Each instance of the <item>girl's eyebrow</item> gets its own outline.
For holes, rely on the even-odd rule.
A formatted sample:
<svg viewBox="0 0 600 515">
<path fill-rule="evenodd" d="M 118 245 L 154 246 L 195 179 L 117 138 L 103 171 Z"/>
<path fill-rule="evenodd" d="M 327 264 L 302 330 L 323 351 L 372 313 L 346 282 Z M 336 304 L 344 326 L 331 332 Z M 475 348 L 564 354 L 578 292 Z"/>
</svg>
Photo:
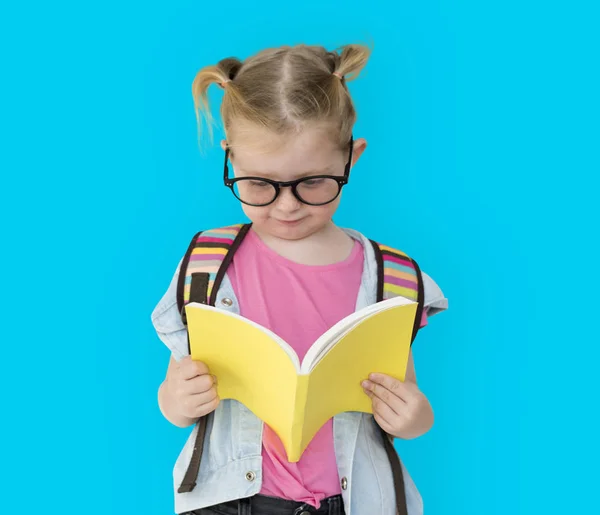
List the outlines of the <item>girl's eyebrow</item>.
<svg viewBox="0 0 600 515">
<path fill-rule="evenodd" d="M 295 178 L 299 178 L 316 175 L 331 175 L 331 167 L 327 167 L 322 169 L 316 170 L 308 170 L 294 175 Z M 266 171 L 252 171 L 244 169 L 240 169 L 240 172 L 243 172 L 244 175 L 257 177 L 272 178 L 278 175 L 278 172 Z"/>
</svg>

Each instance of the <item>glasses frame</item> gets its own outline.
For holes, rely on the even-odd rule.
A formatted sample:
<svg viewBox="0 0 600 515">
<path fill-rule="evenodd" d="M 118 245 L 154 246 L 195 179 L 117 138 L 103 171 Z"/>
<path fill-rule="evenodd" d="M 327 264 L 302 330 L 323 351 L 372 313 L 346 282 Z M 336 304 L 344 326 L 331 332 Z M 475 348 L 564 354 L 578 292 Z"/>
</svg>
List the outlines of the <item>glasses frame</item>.
<svg viewBox="0 0 600 515">
<path fill-rule="evenodd" d="M 257 177 L 253 176 L 234 178 L 229 178 L 229 170 L 228 165 L 230 149 L 227 146 L 225 150 L 224 175 L 224 185 L 229 188 L 237 199 L 244 204 L 255 207 L 264 207 L 269 205 L 276 201 L 279 196 L 281 189 L 285 187 L 290 187 L 295 198 L 303 204 L 314 206 L 320 206 L 329 204 L 334 201 L 339 197 L 343 186 L 349 182 L 349 176 L 352 165 L 353 149 L 353 137 L 351 137 L 349 145 L 349 158 L 345 166 L 344 176 L 322 175 L 313 175 L 304 177 L 291 181 L 278 181 L 262 177 Z M 298 185 L 306 181 L 316 179 L 333 179 L 338 185 L 338 192 L 332 199 L 322 203 L 310 203 L 301 198 L 297 191 Z M 246 202 L 237 195 L 234 189 L 236 183 L 245 180 L 253 180 L 262 181 L 273 186 L 275 190 L 275 194 L 272 200 L 267 203 L 257 204 Z"/>
</svg>

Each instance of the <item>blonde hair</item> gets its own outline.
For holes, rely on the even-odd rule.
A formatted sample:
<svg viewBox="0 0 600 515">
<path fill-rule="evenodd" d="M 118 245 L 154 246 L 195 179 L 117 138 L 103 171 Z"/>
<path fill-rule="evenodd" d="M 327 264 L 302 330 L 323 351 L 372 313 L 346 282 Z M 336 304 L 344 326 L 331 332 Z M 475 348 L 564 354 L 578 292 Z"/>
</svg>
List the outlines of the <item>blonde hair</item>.
<svg viewBox="0 0 600 515">
<path fill-rule="evenodd" d="M 345 82 L 355 79 L 364 67 L 370 55 L 370 49 L 364 45 L 346 45 L 337 51 L 329 51 L 322 47 L 302 45 L 267 49 L 243 61 L 236 58 L 225 58 L 217 64 L 200 69 L 191 85 L 200 139 L 202 115 L 205 120 L 212 140 L 212 120 L 207 94 L 210 84 L 219 84 L 224 90 L 221 113 L 225 130 L 229 138 L 234 120 L 243 120 L 263 127 L 278 134 L 301 130 L 307 123 L 314 122 L 331 124 L 340 145 L 345 146 L 350 140 L 356 117 L 356 112 Z"/>
</svg>

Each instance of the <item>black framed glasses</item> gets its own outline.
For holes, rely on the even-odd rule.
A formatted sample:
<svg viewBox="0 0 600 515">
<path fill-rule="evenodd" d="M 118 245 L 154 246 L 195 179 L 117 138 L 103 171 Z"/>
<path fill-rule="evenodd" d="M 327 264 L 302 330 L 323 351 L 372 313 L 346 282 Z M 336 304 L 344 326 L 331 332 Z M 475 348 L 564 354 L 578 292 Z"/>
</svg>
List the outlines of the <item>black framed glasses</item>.
<svg viewBox="0 0 600 515">
<path fill-rule="evenodd" d="M 227 147 L 225 153 L 224 176 L 224 183 L 242 203 L 256 207 L 266 206 L 274 202 L 279 195 L 281 188 L 290 187 L 294 196 L 302 203 L 314 206 L 326 205 L 334 201 L 339 195 L 343 186 L 348 183 L 352 161 L 353 147 L 353 138 L 350 139 L 349 158 L 343 176 L 323 175 L 311 175 L 291 181 L 277 181 L 261 177 L 249 177 L 229 178 L 228 162 L 229 158 L 229 148 Z"/>
</svg>

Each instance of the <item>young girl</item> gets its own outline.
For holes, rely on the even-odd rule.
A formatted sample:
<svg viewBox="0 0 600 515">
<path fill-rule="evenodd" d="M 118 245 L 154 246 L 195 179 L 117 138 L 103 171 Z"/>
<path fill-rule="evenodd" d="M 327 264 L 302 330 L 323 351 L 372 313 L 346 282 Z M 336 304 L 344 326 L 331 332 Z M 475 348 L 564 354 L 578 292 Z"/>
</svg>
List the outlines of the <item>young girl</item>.
<svg viewBox="0 0 600 515">
<path fill-rule="evenodd" d="M 352 136 L 356 115 L 345 81 L 356 77 L 367 62 L 369 49 L 351 44 L 337 53 L 320 47 L 298 46 L 266 50 L 242 62 L 232 57 L 199 71 L 192 86 L 196 104 L 210 122 L 206 91 L 212 83 L 225 89 L 221 111 L 227 140 L 221 143 L 225 154 L 225 184 L 234 193 L 253 225 L 237 249 L 216 294 L 215 306 L 238 313 L 272 330 L 292 345 L 301 360 L 312 342 L 343 317 L 376 301 L 377 261 L 368 239 L 356 231 L 338 228 L 332 220 L 351 170 L 365 150 L 367 141 Z M 218 399 L 218 381 L 204 364 L 189 358 L 187 335 L 176 301 L 179 266 L 168 290 L 151 315 L 158 335 L 172 352 L 165 379 L 159 389 L 159 406 L 165 417 L 175 425 L 186 428 L 201 420 L 206 421 L 201 463 L 190 487 L 180 488 L 193 456 L 197 425 L 174 466 L 176 513 L 211 514 L 266 514 L 392 515 L 399 511 L 413 515 L 422 514 L 422 498 L 402 465 L 402 485 L 395 484 L 382 433 L 401 439 L 413 439 L 430 430 L 434 419 L 431 406 L 417 385 L 412 353 L 404 383 L 376 372 L 363 382 L 364 393 L 371 398 L 374 415 L 353 412 L 338 415 L 321 428 L 297 463 L 288 463 L 282 444 L 274 432 L 237 401 Z M 424 293 L 423 327 L 431 315 L 447 308 L 447 302 L 439 288 L 426 274 L 422 274 Z M 403 486 L 405 500 L 397 507 L 397 497 Z"/>
</svg>

